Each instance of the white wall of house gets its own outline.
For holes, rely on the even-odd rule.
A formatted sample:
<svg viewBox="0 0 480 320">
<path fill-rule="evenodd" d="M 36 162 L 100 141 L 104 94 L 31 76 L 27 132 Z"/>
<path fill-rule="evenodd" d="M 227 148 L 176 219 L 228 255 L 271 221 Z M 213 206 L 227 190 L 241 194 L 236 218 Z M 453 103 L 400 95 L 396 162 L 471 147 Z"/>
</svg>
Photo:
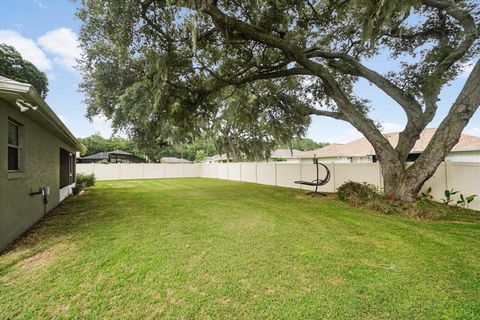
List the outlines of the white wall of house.
<svg viewBox="0 0 480 320">
<path fill-rule="evenodd" d="M 480 151 L 464 151 L 460 152 L 451 152 L 446 158 L 447 161 L 458 162 L 479 162 L 480 164 Z"/>
</svg>

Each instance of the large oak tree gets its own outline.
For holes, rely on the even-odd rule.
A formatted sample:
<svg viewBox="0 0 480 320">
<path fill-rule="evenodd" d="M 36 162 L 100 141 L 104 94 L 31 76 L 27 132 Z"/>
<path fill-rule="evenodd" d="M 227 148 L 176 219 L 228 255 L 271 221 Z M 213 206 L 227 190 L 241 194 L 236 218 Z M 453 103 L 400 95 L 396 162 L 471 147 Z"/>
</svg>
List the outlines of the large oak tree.
<svg viewBox="0 0 480 320">
<path fill-rule="evenodd" d="M 113 119 L 115 125 L 127 127 L 134 131 L 151 125 L 160 133 L 167 128 L 181 128 L 192 132 L 204 124 L 209 115 L 217 113 L 221 104 L 235 92 L 254 92 L 257 109 L 272 117 L 276 133 L 292 119 L 303 119 L 308 115 L 326 116 L 349 122 L 364 135 L 373 146 L 382 168 L 386 193 L 408 201 L 414 200 L 423 184 L 434 172 L 459 139 L 462 131 L 480 105 L 479 20 L 479 6 L 476 0 L 404 0 L 394 1 L 356 0 L 196 0 L 150 0 L 92 1 L 84 0 L 78 15 L 83 21 L 81 40 L 85 53 L 83 65 L 84 76 L 83 89 L 87 92 L 90 115 L 102 113 Z M 382 134 L 377 123 L 369 117 L 369 102 L 353 92 L 353 85 L 361 79 L 365 79 L 392 98 L 406 115 L 407 122 L 396 146 L 392 146 Z M 409 167 L 404 164 L 420 134 L 434 118 L 441 89 L 458 76 L 466 64 L 473 61 L 474 66 L 459 95 L 440 124 L 431 141 L 419 158 Z M 375 69 L 367 66 L 366 61 L 387 53 L 392 60 L 392 70 Z"/>
</svg>

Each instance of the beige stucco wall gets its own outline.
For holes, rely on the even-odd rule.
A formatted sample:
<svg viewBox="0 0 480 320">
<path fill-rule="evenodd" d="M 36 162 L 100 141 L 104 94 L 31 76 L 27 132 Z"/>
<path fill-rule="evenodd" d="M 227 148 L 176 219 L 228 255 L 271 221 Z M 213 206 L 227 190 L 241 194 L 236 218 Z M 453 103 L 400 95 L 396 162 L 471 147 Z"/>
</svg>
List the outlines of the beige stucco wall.
<svg viewBox="0 0 480 320">
<path fill-rule="evenodd" d="M 60 168 L 59 151 L 61 147 L 75 154 L 74 147 L 68 145 L 27 117 L 27 114 L 19 112 L 17 108 L 7 104 L 4 100 L 0 99 L 0 251 L 30 227 L 43 216 L 44 209 L 41 195 L 29 196 L 30 192 L 35 191 L 44 186 L 49 186 L 51 190 L 47 207 L 48 211 L 57 206 L 59 202 Z M 7 156 L 8 116 L 22 124 L 21 132 L 23 148 L 21 154 L 24 169 L 18 174 L 12 174 L 7 172 Z M 37 111 L 30 110 L 26 113 Z"/>
</svg>

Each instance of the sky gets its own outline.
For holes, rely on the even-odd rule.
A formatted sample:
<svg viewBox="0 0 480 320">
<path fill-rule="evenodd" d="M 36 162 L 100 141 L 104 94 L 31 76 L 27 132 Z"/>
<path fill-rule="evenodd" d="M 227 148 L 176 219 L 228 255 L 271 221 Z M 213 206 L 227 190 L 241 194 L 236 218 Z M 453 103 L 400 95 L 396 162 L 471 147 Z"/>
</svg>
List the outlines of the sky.
<svg viewBox="0 0 480 320">
<path fill-rule="evenodd" d="M 0 1 L 0 11 L 10 13 L 1 16 L 0 25 L 0 42 L 14 46 L 23 56 L 47 74 L 49 81 L 49 91 L 46 101 L 73 133 L 76 137 L 84 137 L 97 133 L 106 138 L 111 137 L 112 131 L 108 120 L 102 117 L 97 117 L 91 122 L 85 118 L 86 108 L 83 94 L 79 92 L 78 87 L 82 75 L 75 68 L 76 59 L 81 55 L 81 50 L 78 46 L 78 36 L 81 23 L 75 16 L 76 7 L 79 3 L 69 0 L 15 0 L 15 1 Z M 363 98 L 370 99 L 372 107 L 371 117 L 381 123 L 384 132 L 393 132 L 400 131 L 405 127 L 406 118 L 402 110 L 391 98 L 365 81 L 360 81 L 353 89 Z M 348 123 L 330 118 L 314 116 L 306 136 L 316 141 L 335 143 L 345 143 L 361 137 L 360 133 Z M 467 68 L 464 74 L 458 77 L 456 81 L 442 91 L 437 115 L 428 127 L 437 127 L 462 88 L 471 68 Z M 379 71 L 391 69 L 392 61 L 383 56 L 367 62 L 367 66 Z M 480 113 L 478 110 L 463 133 L 480 136 Z"/>
</svg>

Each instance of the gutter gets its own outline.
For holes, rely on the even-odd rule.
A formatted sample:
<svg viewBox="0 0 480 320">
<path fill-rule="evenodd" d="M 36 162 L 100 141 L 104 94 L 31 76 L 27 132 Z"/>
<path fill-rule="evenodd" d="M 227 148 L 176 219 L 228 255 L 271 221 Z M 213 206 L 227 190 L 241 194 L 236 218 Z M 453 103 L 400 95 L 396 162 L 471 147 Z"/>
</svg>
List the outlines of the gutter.
<svg viewBox="0 0 480 320">
<path fill-rule="evenodd" d="M 0 79 L 0 91 L 13 92 L 20 94 L 24 99 L 38 107 L 37 109 L 31 109 L 31 112 L 37 112 L 65 138 L 69 142 L 76 147 L 77 151 L 82 151 L 83 147 L 71 132 L 48 105 L 30 84 L 18 82 L 7 78 L 8 79 Z"/>
</svg>

